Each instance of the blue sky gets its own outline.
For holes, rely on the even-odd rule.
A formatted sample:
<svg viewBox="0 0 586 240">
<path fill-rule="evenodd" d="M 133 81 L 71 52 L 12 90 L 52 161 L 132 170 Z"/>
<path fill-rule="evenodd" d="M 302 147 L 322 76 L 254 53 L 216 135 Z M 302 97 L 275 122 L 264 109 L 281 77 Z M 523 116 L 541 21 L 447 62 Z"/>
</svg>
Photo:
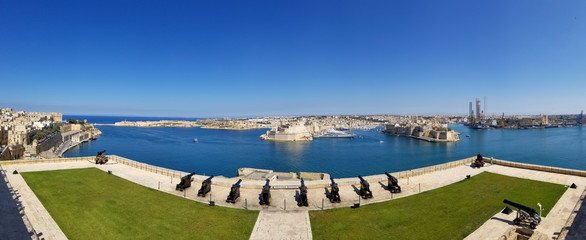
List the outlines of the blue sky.
<svg viewBox="0 0 586 240">
<path fill-rule="evenodd" d="M 31 111 L 60 112 L 67 114 L 207 117 L 330 114 L 468 114 L 468 101 L 488 96 L 488 113 L 502 114 L 577 113 L 586 106 L 586 1 L 539 1 L 524 1 L 95 1 L 3 1 L 0 5 L 0 106 Z"/>
</svg>

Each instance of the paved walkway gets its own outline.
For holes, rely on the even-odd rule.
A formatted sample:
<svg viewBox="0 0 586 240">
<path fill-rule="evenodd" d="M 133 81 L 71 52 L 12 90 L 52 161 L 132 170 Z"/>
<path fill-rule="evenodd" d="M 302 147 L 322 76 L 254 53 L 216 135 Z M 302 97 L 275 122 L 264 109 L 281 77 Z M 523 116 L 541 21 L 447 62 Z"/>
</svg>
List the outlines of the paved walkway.
<svg viewBox="0 0 586 240">
<path fill-rule="evenodd" d="M 574 208 L 565 228 L 562 230 L 562 234 L 560 235 L 561 239 L 576 240 L 582 240 L 586 239 L 586 187 L 585 187 L 579 201 Z"/>
<path fill-rule="evenodd" d="M 20 196 L 15 189 L 9 187 L 5 180 L 4 170 L 0 174 L 0 239 L 12 239 L 16 240 L 25 239 L 31 239 L 31 235 L 28 230 L 23 218 L 23 207 L 20 201 Z"/>
<path fill-rule="evenodd" d="M 96 167 L 136 183 L 152 188 L 205 203 L 211 200 L 215 201 L 216 205 L 254 210 L 261 210 L 254 229 L 251 239 L 311 239 L 311 230 L 307 210 L 315 210 L 350 206 L 356 201 L 366 204 L 404 197 L 448 185 L 463 179 L 468 175 L 475 175 L 485 171 L 524 178 L 568 185 L 574 182 L 582 189 L 586 184 L 586 178 L 493 165 L 477 169 L 465 165 L 408 178 L 399 178 L 402 192 L 398 194 L 391 194 L 386 188 L 387 180 L 384 174 L 364 177 L 369 181 L 374 197 L 368 200 L 359 199 L 357 192 L 360 186 L 357 178 L 338 179 L 342 203 L 331 204 L 327 198 L 328 190 L 323 183 L 307 180 L 309 207 L 298 207 L 295 200 L 299 192 L 295 189 L 271 189 L 271 206 L 265 207 L 259 205 L 258 201 L 263 181 L 243 181 L 239 201 L 234 204 L 224 202 L 230 190 L 229 184 L 238 179 L 214 178 L 211 192 L 205 197 L 198 197 L 197 192 L 205 176 L 196 175 L 192 187 L 183 192 L 176 191 L 175 187 L 179 179 L 121 164 L 96 165 L 87 161 L 67 162 L 28 164 L 6 165 L 5 167 L 10 173 L 15 169 L 23 172 L 62 169 Z M 20 175 L 8 175 L 15 189 L 20 191 L 23 204 L 32 224 L 38 232 L 43 232 L 47 239 L 66 239 L 62 232 L 24 181 Z M 569 189 L 536 230 L 555 238 L 563 227 L 581 195 L 581 190 Z M 513 215 L 497 214 L 468 237 L 468 239 L 498 239 L 512 224 Z M 272 181 L 271 186 L 280 185 L 298 185 L 299 181 Z"/>
<path fill-rule="evenodd" d="M 309 219 L 308 211 L 298 210 L 287 211 L 261 210 L 250 238 L 252 240 L 271 240 L 275 239 L 288 240 L 305 240 L 312 239 L 311 227 Z"/>
</svg>

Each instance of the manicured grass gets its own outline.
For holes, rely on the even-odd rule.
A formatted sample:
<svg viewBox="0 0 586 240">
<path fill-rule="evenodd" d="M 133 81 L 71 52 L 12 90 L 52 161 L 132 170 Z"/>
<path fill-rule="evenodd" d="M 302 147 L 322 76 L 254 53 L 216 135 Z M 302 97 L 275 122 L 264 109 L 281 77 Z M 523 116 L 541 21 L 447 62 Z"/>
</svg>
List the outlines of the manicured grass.
<svg viewBox="0 0 586 240">
<path fill-rule="evenodd" d="M 142 186 L 94 168 L 21 173 L 27 183 L 49 212 L 69 239 L 249 239 L 259 212 L 219 207 L 212 207 L 186 199 Z"/>
<path fill-rule="evenodd" d="M 537 202 L 541 203 L 544 208 L 543 216 L 547 214 L 565 191 L 566 186 L 511 177 L 485 172 L 466 180 L 441 188 L 415 195 L 386 202 L 362 206 L 358 209 L 342 208 L 323 211 L 310 211 L 310 217 L 314 239 L 462 239 L 474 231 L 495 214 L 505 208 L 504 198 L 538 209 Z"/>
</svg>

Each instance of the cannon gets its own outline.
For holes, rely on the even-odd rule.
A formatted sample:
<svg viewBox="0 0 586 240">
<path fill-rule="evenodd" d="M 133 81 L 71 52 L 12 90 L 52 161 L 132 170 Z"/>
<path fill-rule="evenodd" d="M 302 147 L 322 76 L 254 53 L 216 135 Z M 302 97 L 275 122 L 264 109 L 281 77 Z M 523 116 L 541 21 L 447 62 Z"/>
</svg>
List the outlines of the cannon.
<svg viewBox="0 0 586 240">
<path fill-rule="evenodd" d="M 98 164 L 104 164 L 108 162 L 108 158 L 105 154 L 106 150 L 102 150 L 104 151 L 99 151 L 96 156 L 95 159 L 95 163 Z"/>
<path fill-rule="evenodd" d="M 398 184 L 398 180 L 393 176 L 391 175 L 387 172 L 385 172 L 385 174 L 388 178 L 388 188 L 391 193 L 399 193 L 401 192 L 401 188 Z"/>
<path fill-rule="evenodd" d="M 213 175 L 203 181 L 201 187 L 198 192 L 198 196 L 205 197 L 207 193 L 211 191 L 211 180 L 214 176 Z"/>
<path fill-rule="evenodd" d="M 474 166 L 479 168 L 484 166 L 483 156 L 479 153 L 478 154 L 475 160 L 474 165 Z"/>
<path fill-rule="evenodd" d="M 191 186 L 191 182 L 193 181 L 192 176 L 196 174 L 195 173 L 194 171 L 193 173 L 186 175 L 181 178 L 181 182 L 180 183 L 176 185 L 176 190 L 182 191 Z"/>
<path fill-rule="evenodd" d="M 364 179 L 360 176 L 357 177 L 360 179 L 361 188 L 360 186 L 360 196 L 364 199 L 371 198 L 374 196 L 369 188 L 369 183 Z"/>
<path fill-rule="evenodd" d="M 521 204 L 504 199 L 504 203 L 512 206 L 516 208 L 517 208 L 517 215 L 513 222 L 517 225 L 518 225 L 522 222 L 528 222 L 530 227 L 533 229 L 535 229 L 542 219 L 535 209 Z"/>
<path fill-rule="evenodd" d="M 270 181 L 267 178 L 265 185 L 263 186 L 260 198 L 260 205 L 265 205 L 269 206 L 270 204 L 270 188 L 271 188 L 269 184 Z"/>
<path fill-rule="evenodd" d="M 341 201 L 339 193 L 339 189 L 337 184 L 332 177 L 331 179 L 330 177 L 331 182 L 330 187 L 331 185 L 330 198 L 330 202 L 333 203 L 338 203 Z"/>
<path fill-rule="evenodd" d="M 303 178 L 301 180 L 301 186 L 299 187 L 300 191 L 298 206 L 308 206 L 307 191 L 307 187 L 305 186 Z"/>
<path fill-rule="evenodd" d="M 236 183 L 232 185 L 230 192 L 226 200 L 226 202 L 235 203 L 238 198 L 239 198 L 240 194 L 240 184 L 242 180 L 240 178 Z"/>
</svg>

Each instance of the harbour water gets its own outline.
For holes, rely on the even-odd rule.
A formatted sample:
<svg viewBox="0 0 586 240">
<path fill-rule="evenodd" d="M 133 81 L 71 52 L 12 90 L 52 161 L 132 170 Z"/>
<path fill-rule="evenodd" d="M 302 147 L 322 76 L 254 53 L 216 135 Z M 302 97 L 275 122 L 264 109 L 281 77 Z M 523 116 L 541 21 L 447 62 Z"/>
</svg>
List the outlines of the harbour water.
<svg viewBox="0 0 586 240">
<path fill-rule="evenodd" d="M 260 129 L 239 131 L 193 128 L 152 128 L 97 126 L 104 133 L 94 141 L 75 147 L 64 154 L 65 157 L 92 156 L 102 150 L 107 150 L 106 154 L 114 154 L 150 164 L 183 171 L 211 175 L 235 176 L 238 168 L 243 167 L 270 169 L 282 172 L 328 172 L 334 177 L 347 177 L 376 174 L 412 169 L 457 160 L 475 155 L 479 152 L 488 157 L 520 162 L 576 169 L 586 170 L 586 135 L 584 127 L 516 130 L 510 129 L 469 129 L 462 125 L 456 124 L 449 127 L 462 134 L 461 141 L 450 143 L 433 143 L 406 137 L 383 135 L 380 128 L 369 130 L 352 130 L 356 138 L 317 138 L 310 142 L 279 142 L 263 141 L 258 137 L 268 129 Z M 113 123 L 117 121 L 160 120 L 169 118 L 69 116 L 63 118 L 87 119 L 91 123 Z M 172 118 L 178 120 L 187 120 L 182 118 Z M 198 138 L 197 144 L 192 140 Z"/>
</svg>

